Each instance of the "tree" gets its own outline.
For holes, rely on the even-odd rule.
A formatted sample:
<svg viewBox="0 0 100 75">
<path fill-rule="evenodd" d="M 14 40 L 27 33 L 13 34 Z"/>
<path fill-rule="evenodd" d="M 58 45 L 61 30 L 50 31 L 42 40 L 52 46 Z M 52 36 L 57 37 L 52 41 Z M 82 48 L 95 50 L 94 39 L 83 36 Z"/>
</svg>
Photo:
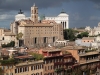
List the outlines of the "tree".
<svg viewBox="0 0 100 75">
<path fill-rule="evenodd" d="M 16 39 L 18 40 L 22 38 L 23 34 L 21 32 L 17 34 Z"/>
<path fill-rule="evenodd" d="M 89 35 L 88 34 L 90 33 L 86 32 L 83 32 L 79 34 L 78 33 L 77 38 L 79 38 L 88 37 Z"/>
<path fill-rule="evenodd" d="M 3 44 L 1 45 L 3 48 L 8 47 L 14 47 L 15 45 L 15 41 L 11 41 L 11 42 L 7 44 Z"/>
<path fill-rule="evenodd" d="M 78 33 L 78 31 L 71 29 L 65 29 L 64 32 L 64 39 L 67 40 L 74 41 L 76 39 L 76 35 L 75 37 L 76 33 Z"/>
<path fill-rule="evenodd" d="M 36 60 L 43 60 L 43 56 L 44 57 L 42 54 L 34 53 L 30 53 L 32 52 L 28 53 L 33 56 L 35 59 Z"/>
</svg>

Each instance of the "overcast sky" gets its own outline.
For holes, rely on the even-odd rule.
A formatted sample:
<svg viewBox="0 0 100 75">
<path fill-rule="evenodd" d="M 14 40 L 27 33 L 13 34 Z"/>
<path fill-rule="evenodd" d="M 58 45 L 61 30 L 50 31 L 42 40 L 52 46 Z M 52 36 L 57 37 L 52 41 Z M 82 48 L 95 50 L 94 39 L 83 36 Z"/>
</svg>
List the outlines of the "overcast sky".
<svg viewBox="0 0 100 75">
<path fill-rule="evenodd" d="M 93 27 L 98 25 L 98 22 L 100 22 L 100 0 L 0 0 L 0 27 L 3 27 L 10 28 L 10 23 L 14 21 L 15 15 L 18 13 L 19 9 L 23 9 L 22 10 L 27 17 L 30 17 L 30 9 L 32 5 L 33 7 L 34 2 L 38 8 L 39 14 L 40 15 L 45 14 L 45 16 L 55 16 L 59 15 L 62 9 L 64 9 L 64 10 L 69 16 L 69 25 L 70 29 L 72 27 L 82 27 L 89 26 Z"/>
</svg>

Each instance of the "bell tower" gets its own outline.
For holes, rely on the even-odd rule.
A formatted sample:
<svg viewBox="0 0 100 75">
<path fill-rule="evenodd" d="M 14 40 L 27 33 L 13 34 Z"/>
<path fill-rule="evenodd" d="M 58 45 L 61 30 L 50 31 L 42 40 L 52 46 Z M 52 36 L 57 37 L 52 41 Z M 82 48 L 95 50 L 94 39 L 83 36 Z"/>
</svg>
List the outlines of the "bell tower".
<svg viewBox="0 0 100 75">
<path fill-rule="evenodd" d="M 31 19 L 34 23 L 38 23 L 38 7 L 35 6 L 35 3 L 31 8 Z"/>
</svg>

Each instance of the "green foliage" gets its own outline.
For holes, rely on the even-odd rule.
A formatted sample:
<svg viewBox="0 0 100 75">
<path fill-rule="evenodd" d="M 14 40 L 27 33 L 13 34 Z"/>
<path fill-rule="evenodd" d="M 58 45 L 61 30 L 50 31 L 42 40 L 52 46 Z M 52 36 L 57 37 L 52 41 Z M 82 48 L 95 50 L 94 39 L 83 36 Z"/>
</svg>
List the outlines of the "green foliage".
<svg viewBox="0 0 100 75">
<path fill-rule="evenodd" d="M 55 69 L 56 74 L 58 72 L 64 71 L 64 68 L 58 68 L 60 69 Z"/>
<path fill-rule="evenodd" d="M 7 44 L 2 44 L 2 46 L 1 44 L 2 48 L 10 47 L 14 47 L 15 45 L 15 41 L 11 41 L 11 42 Z"/>
<path fill-rule="evenodd" d="M 18 40 L 22 38 L 23 34 L 21 32 L 17 34 L 16 39 Z"/>
<path fill-rule="evenodd" d="M 43 60 L 43 55 L 42 54 L 34 53 L 28 53 L 31 54 L 35 59 L 36 60 Z"/>
<path fill-rule="evenodd" d="M 79 34 L 78 33 L 77 38 L 79 38 L 88 37 L 89 35 L 88 34 L 90 33 L 86 32 L 83 32 Z"/>
<path fill-rule="evenodd" d="M 75 37 L 76 33 L 78 33 L 78 31 L 71 29 L 65 29 L 64 32 L 64 39 L 67 40 L 74 41 L 76 39 L 76 35 Z"/>
<path fill-rule="evenodd" d="M 97 50 L 95 49 L 91 49 L 93 50 L 85 50 L 85 52 L 92 52 Z"/>
<path fill-rule="evenodd" d="M 10 59 L 6 60 L 0 60 L 1 65 L 5 65 L 14 64 L 16 63 L 16 60 L 14 59 Z"/>
</svg>

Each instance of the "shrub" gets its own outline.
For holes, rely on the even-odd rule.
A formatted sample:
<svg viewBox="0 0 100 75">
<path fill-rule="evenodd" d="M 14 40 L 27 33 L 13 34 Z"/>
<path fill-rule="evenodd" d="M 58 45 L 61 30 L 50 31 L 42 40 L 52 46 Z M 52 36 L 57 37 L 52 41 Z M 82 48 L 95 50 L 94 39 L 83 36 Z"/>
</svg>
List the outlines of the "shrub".
<svg viewBox="0 0 100 75">
<path fill-rule="evenodd" d="M 15 45 L 15 41 L 11 41 L 11 42 L 7 44 L 2 44 L 2 46 L 1 44 L 2 48 L 10 47 L 14 47 Z"/>
</svg>

